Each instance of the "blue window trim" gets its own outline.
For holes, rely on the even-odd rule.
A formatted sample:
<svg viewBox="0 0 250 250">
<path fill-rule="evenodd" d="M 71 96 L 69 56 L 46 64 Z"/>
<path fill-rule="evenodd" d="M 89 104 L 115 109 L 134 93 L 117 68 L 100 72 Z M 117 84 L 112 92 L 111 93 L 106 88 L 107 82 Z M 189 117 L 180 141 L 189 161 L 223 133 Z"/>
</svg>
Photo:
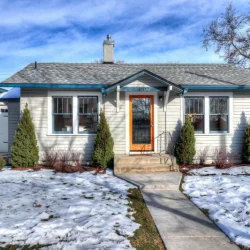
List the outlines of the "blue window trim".
<svg viewBox="0 0 250 250">
<path fill-rule="evenodd" d="M 52 96 L 52 134 L 73 134 L 73 97 L 71 96 L 62 96 L 58 95 L 60 96 Z M 55 131 L 54 128 L 54 115 L 71 115 L 72 117 L 72 132 L 68 131 Z M 72 113 L 54 113 L 54 98 L 71 98 L 72 100 Z"/>
<path fill-rule="evenodd" d="M 79 98 L 90 97 L 96 97 L 97 99 L 97 113 L 95 114 L 94 115 L 97 115 L 97 124 L 99 121 L 99 100 L 98 96 L 92 95 L 80 95 L 82 96 L 77 96 L 77 108 L 78 122 L 78 126 L 77 124 L 78 130 L 78 134 L 94 135 L 96 135 L 96 132 L 85 132 L 87 131 L 80 132 L 79 129 L 79 116 L 84 115 L 93 115 L 92 113 L 83 114 L 79 113 Z"/>
<path fill-rule="evenodd" d="M 227 96 L 209 96 L 209 133 L 212 134 L 228 134 L 229 132 L 229 121 L 230 117 L 229 112 L 230 111 L 229 108 L 229 97 Z M 210 98 L 226 98 L 227 100 L 227 114 L 211 114 L 210 111 Z M 210 130 L 210 115 L 223 115 L 227 116 L 227 130 L 223 130 L 219 131 Z"/>
</svg>

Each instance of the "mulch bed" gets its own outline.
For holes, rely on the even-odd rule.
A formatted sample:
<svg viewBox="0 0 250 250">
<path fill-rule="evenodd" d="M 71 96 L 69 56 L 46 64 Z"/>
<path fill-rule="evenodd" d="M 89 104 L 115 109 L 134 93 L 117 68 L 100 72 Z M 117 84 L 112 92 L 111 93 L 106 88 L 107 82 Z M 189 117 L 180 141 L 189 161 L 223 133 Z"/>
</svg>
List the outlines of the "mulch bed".
<svg viewBox="0 0 250 250">
<path fill-rule="evenodd" d="M 54 171 L 57 172 L 69 173 L 80 172 L 80 173 L 88 171 L 96 171 L 96 168 L 89 166 L 66 166 L 62 169 L 63 168 L 59 166 L 55 168 Z M 48 167 L 47 167 L 43 165 L 38 165 L 34 167 L 23 167 L 13 168 L 10 170 L 22 170 L 20 171 L 25 170 L 30 170 L 38 171 L 42 169 L 53 169 Z"/>
</svg>

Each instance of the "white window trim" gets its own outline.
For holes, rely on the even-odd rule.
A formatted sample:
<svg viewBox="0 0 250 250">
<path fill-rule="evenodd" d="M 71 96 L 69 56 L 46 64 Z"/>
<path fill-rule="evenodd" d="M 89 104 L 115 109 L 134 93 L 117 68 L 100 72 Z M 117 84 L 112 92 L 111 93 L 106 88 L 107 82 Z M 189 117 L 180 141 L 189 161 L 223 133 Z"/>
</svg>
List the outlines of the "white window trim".
<svg viewBox="0 0 250 250">
<path fill-rule="evenodd" d="M 209 135 L 213 136 L 214 135 L 228 135 L 233 133 L 233 93 L 231 92 L 187 92 L 181 99 L 181 120 L 182 124 L 184 123 L 185 119 L 185 103 L 184 98 L 187 97 L 193 97 L 191 96 L 198 97 L 203 97 L 204 99 L 204 133 L 195 133 L 196 136 L 200 136 Z M 229 104 L 228 105 L 229 110 L 228 111 L 228 119 L 229 119 L 228 123 L 229 129 L 227 133 L 218 133 L 210 132 L 209 129 L 209 117 L 210 111 L 209 97 L 228 97 Z"/>
<path fill-rule="evenodd" d="M 95 134 L 90 134 L 78 133 L 78 105 L 78 97 L 98 96 L 98 115 L 99 115 L 102 108 L 102 94 L 99 92 L 76 91 L 48 91 L 48 119 L 47 118 L 48 124 L 47 123 L 48 130 L 47 135 L 60 136 L 89 136 L 94 135 L 95 137 Z M 72 97 L 72 120 L 73 118 L 72 124 L 73 128 L 73 132 L 72 134 L 64 133 L 57 134 L 52 132 L 52 125 L 53 127 L 52 120 L 52 97 L 58 97 L 63 96 Z"/>
<path fill-rule="evenodd" d="M 154 145 L 154 152 L 157 153 L 157 140 L 156 138 L 158 134 L 158 93 L 156 92 L 133 92 L 125 92 L 125 113 L 126 127 L 125 131 L 126 145 L 126 154 L 129 154 L 130 152 L 130 130 L 129 132 L 130 127 L 129 120 L 130 116 L 129 103 L 129 96 L 132 95 L 150 95 L 154 96 L 154 138 L 155 136 Z"/>
</svg>

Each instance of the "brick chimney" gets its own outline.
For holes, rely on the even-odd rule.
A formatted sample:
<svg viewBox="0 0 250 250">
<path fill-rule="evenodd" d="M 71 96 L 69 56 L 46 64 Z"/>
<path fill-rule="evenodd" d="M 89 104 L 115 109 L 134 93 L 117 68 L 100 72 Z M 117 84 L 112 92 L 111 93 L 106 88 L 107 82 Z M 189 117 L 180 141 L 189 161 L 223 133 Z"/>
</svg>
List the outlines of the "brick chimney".
<svg viewBox="0 0 250 250">
<path fill-rule="evenodd" d="M 109 64 L 113 64 L 114 62 L 114 41 L 111 40 L 111 36 L 109 35 L 107 35 L 107 40 L 104 40 L 103 45 L 103 63 Z"/>
</svg>

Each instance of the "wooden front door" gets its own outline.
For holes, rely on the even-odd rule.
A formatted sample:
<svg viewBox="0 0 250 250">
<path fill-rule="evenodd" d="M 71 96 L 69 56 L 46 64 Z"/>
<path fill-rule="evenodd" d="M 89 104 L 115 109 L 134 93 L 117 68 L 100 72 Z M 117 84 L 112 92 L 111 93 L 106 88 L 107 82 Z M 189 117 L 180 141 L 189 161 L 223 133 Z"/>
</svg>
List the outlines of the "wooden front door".
<svg viewBox="0 0 250 250">
<path fill-rule="evenodd" d="M 154 96 L 150 95 L 131 95 L 129 99 L 130 103 L 130 151 L 154 151 Z"/>
</svg>

